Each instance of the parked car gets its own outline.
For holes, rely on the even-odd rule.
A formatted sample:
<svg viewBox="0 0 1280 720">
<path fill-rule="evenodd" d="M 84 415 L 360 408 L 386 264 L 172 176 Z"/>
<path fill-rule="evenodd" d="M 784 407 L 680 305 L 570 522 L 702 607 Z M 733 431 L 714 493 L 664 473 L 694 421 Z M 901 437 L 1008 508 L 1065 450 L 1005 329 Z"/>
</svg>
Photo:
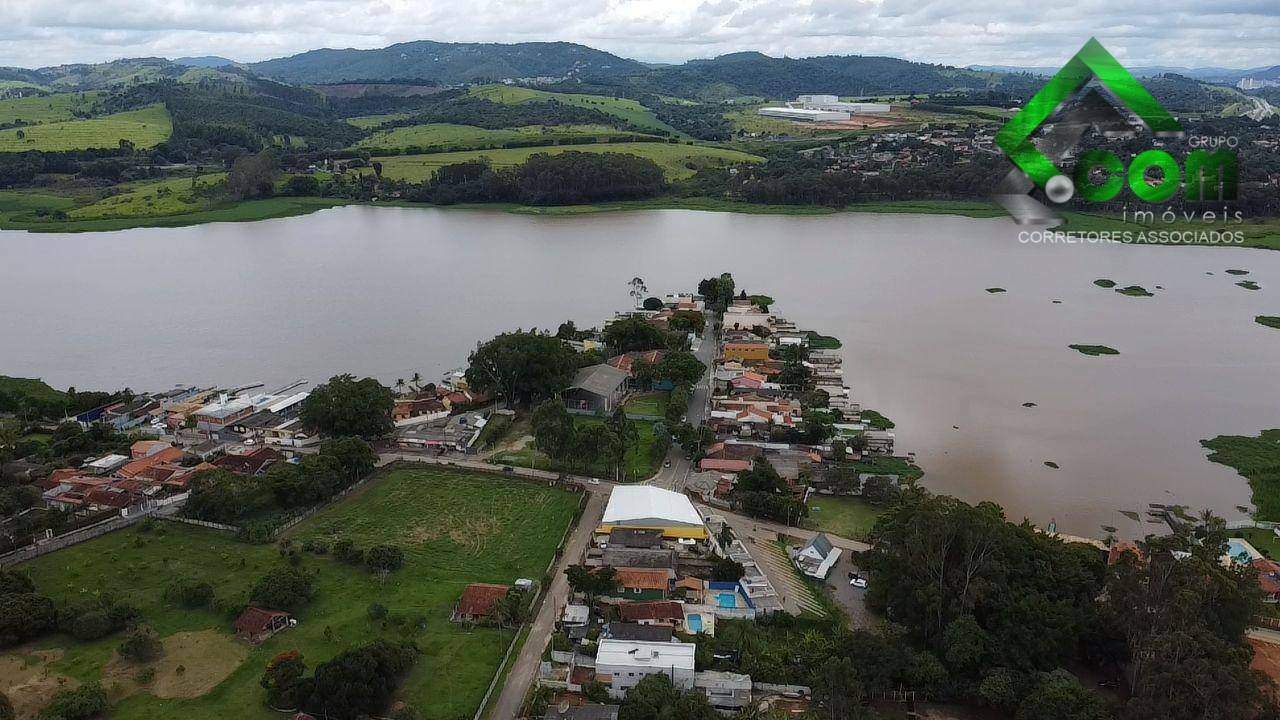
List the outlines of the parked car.
<svg viewBox="0 0 1280 720">
<path fill-rule="evenodd" d="M 590 478 L 587 482 L 591 485 L 598 485 L 600 484 L 600 480 L 595 478 Z"/>
<path fill-rule="evenodd" d="M 664 462 L 664 467 L 670 468 L 669 467 L 671 466 L 671 462 L 672 461 L 668 460 Z"/>
<path fill-rule="evenodd" d="M 868 587 L 868 583 L 866 579 L 854 573 L 850 579 L 850 585 L 860 589 L 865 589 Z"/>
</svg>

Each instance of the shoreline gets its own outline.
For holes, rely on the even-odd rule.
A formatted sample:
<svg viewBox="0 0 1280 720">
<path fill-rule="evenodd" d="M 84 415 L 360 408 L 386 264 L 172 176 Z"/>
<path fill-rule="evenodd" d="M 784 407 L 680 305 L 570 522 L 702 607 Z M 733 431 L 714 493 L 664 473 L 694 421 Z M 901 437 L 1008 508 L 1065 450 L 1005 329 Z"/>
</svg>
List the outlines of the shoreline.
<svg viewBox="0 0 1280 720">
<path fill-rule="evenodd" d="M 823 216 L 850 213 L 864 214 L 937 215 L 981 219 L 1006 218 L 1006 213 L 994 204 L 961 200 L 914 200 L 867 202 L 841 208 L 807 205 L 767 205 L 698 197 L 685 198 L 673 197 L 569 206 L 533 206 L 504 203 L 470 203 L 450 205 L 435 205 L 398 200 L 386 201 L 353 201 L 335 198 L 282 196 L 244 202 L 184 214 L 78 220 L 32 220 L 14 216 L 29 215 L 28 208 L 18 207 L 8 210 L 0 196 L 0 231 L 23 231 L 33 233 L 109 232 L 149 228 L 175 228 L 222 222 L 249 222 L 300 216 L 331 208 L 351 206 L 413 208 L 448 210 L 483 210 L 552 218 L 650 210 L 679 210 L 738 213 L 747 215 Z M 1244 232 L 1244 243 L 1136 243 L 1121 243 L 1154 246 L 1223 247 L 1280 250 L 1280 218 L 1268 218 L 1229 228 Z M 1083 232 L 1131 231 L 1135 226 L 1115 217 L 1068 211 L 1063 213 L 1067 229 L 1074 227 Z M 1159 229 L 1179 231 L 1220 229 L 1211 226 L 1180 223 Z M 23 194 L 8 190 L 7 195 L 15 196 Z"/>
</svg>

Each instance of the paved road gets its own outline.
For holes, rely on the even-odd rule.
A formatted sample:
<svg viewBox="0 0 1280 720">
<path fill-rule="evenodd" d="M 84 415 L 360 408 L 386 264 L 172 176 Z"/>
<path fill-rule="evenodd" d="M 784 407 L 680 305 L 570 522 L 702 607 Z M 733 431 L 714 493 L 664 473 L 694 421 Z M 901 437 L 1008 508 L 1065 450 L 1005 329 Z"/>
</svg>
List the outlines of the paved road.
<svg viewBox="0 0 1280 720">
<path fill-rule="evenodd" d="M 693 351 L 694 355 L 707 369 L 704 375 L 694 387 L 690 395 L 689 407 L 687 413 L 688 422 L 695 426 L 702 425 L 708 412 L 711 384 L 711 371 L 717 352 L 717 343 L 713 334 L 711 316 L 707 316 L 707 321 L 697 348 Z"/>
<path fill-rule="evenodd" d="M 568 601 L 569 589 L 564 570 L 580 559 L 594 530 L 601 520 L 607 493 L 589 492 L 586 509 L 569 539 L 559 562 L 553 570 L 551 584 L 529 632 L 526 642 L 515 659 L 490 717 L 496 720 L 509 720 L 517 717 L 527 691 L 535 680 L 543 651 L 553 631 L 558 611 Z"/>
</svg>

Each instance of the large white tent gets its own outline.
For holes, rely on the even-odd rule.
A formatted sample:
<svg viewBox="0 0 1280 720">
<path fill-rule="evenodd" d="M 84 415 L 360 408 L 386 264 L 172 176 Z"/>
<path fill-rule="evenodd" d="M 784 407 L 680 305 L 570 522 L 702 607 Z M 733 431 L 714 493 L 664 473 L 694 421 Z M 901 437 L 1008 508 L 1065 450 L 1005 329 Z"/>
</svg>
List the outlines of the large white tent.
<svg viewBox="0 0 1280 720">
<path fill-rule="evenodd" d="M 619 486 L 614 489 L 607 504 L 602 521 L 602 527 L 607 531 L 617 528 L 661 529 L 666 537 L 681 537 L 706 538 L 707 534 L 701 517 L 691 502 L 685 495 L 653 486 Z"/>
</svg>

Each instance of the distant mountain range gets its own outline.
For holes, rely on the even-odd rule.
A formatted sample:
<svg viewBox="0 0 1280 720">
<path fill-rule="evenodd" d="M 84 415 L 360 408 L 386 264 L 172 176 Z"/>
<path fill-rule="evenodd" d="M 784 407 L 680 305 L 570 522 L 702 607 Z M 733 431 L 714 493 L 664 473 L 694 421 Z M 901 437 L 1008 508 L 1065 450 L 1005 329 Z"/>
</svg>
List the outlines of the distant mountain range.
<svg viewBox="0 0 1280 720">
<path fill-rule="evenodd" d="M 1225 82 L 1234 83 L 1243 78 L 1274 80 L 1280 80 L 1280 65 L 1247 69 L 1237 69 L 1218 67 L 1197 67 L 1193 68 L 1174 66 L 1136 66 L 1128 69 L 1135 77 L 1151 77 L 1171 73 L 1209 82 Z M 1002 65 L 971 65 L 968 69 L 982 71 L 1008 73 L 1028 73 L 1045 76 L 1052 76 L 1059 68 L 1042 66 L 1026 67 Z"/>
<path fill-rule="evenodd" d="M 321 49 L 255 63 L 236 63 L 224 57 L 136 58 L 97 64 L 75 64 L 35 69 L 0 68 L 0 82 L 35 84 L 55 90 L 87 90 L 172 79 L 187 82 L 208 78 L 252 75 L 296 85 L 400 81 L 444 85 L 510 80 L 583 87 L 630 96 L 647 93 L 719 101 L 749 96 L 781 99 L 804 93 L 831 93 L 846 96 L 925 94 L 952 91 L 973 91 L 1014 98 L 1029 96 L 1043 81 L 1039 76 L 1054 73 L 1057 68 L 997 66 L 954 67 L 913 62 L 890 57 L 832 56 L 802 58 L 773 57 L 756 52 L 741 52 L 674 65 L 647 64 L 575 43 L 553 42 L 503 44 L 414 41 L 377 49 Z M 1140 67 L 1133 71 L 1144 78 L 1172 72 L 1202 81 L 1234 82 L 1241 78 L 1280 79 L 1280 66 L 1256 69 Z"/>
</svg>

